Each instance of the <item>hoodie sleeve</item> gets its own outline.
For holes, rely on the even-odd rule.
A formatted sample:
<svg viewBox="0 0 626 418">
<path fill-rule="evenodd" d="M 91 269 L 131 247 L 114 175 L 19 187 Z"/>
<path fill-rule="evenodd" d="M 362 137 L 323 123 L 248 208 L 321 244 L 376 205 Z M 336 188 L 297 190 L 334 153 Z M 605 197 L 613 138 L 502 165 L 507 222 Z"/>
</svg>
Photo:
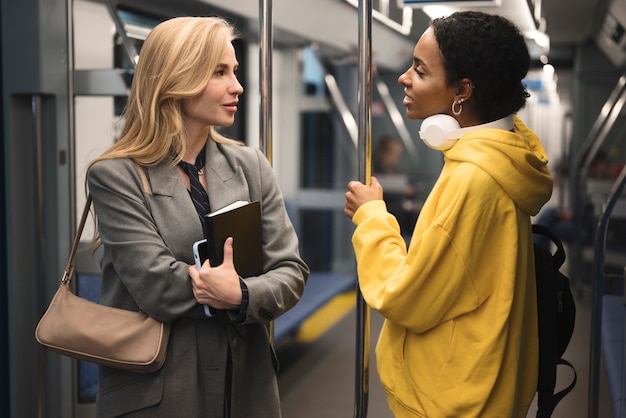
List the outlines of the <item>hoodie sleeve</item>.
<svg viewBox="0 0 626 418">
<path fill-rule="evenodd" d="M 357 259 L 360 289 L 367 303 L 389 320 L 414 332 L 425 332 L 439 324 L 474 310 L 490 295 L 494 283 L 513 262 L 518 252 L 514 244 L 518 228 L 514 204 L 490 176 L 472 164 L 457 167 L 455 176 L 443 176 L 431 195 L 436 204 L 430 203 L 421 214 L 408 253 L 392 215 L 388 214 L 383 201 L 374 201 L 361 206 L 352 219 L 357 226 L 352 239 Z M 502 230 L 517 231 L 505 237 Z M 483 257 L 487 250 L 491 257 Z"/>
</svg>

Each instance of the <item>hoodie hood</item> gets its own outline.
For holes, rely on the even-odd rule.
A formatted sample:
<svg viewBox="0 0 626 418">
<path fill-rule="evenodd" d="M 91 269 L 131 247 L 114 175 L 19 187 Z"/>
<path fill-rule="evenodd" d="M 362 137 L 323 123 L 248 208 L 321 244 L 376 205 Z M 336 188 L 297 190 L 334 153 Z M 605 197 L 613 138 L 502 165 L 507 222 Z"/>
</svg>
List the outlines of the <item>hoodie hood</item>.
<svg viewBox="0 0 626 418">
<path fill-rule="evenodd" d="M 491 128 L 479 129 L 468 133 L 462 136 L 453 147 L 443 152 L 446 161 L 467 162 L 474 164 L 482 169 L 490 175 L 522 210 L 532 216 L 536 215 L 544 204 L 551 198 L 553 183 L 551 174 L 547 165 L 548 158 L 544 149 L 536 134 L 525 125 L 518 116 L 514 116 L 514 132 Z"/>
</svg>

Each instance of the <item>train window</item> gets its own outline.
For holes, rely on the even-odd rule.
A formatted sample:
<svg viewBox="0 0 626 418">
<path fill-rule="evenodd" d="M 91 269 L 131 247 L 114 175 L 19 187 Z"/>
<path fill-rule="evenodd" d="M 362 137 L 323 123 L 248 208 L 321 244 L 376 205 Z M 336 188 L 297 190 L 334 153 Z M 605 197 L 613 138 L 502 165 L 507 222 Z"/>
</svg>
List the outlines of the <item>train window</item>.
<svg viewBox="0 0 626 418">
<path fill-rule="evenodd" d="M 334 165 L 336 154 L 334 148 L 335 143 L 334 138 L 334 128 L 329 114 L 320 112 L 307 112 L 301 115 L 301 131 L 302 144 L 301 167 L 301 184 L 302 188 L 318 188 L 327 189 L 333 187 L 334 171 Z"/>
</svg>

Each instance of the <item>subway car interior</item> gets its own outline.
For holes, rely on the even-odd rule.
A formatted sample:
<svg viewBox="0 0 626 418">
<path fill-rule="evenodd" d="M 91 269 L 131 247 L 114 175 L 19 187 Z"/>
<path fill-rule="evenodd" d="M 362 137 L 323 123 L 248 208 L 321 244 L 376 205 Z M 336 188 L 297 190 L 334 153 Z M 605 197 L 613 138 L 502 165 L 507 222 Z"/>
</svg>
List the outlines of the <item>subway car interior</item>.
<svg viewBox="0 0 626 418">
<path fill-rule="evenodd" d="M 278 377 L 284 418 L 392 417 L 377 375 L 373 352 L 383 319 L 364 305 L 359 293 L 351 236 L 355 225 L 342 213 L 347 183 L 362 176 L 377 175 L 391 200 L 396 196 L 395 215 L 408 242 L 420 209 L 443 166 L 442 153 L 427 148 L 418 137 L 420 122 L 408 119 L 402 107 L 403 90 L 397 79 L 411 64 L 414 45 L 433 18 L 468 8 L 502 15 L 514 21 L 524 33 L 533 64 L 524 82 L 531 96 L 519 114 L 545 145 L 554 182 L 553 196 L 533 221 L 561 216 L 569 222 L 571 237 L 565 241 L 567 257 L 565 268 L 577 303 L 576 327 L 565 357 L 577 368 L 578 384 L 558 405 L 553 417 L 626 417 L 626 333 L 624 283 L 626 279 L 626 168 L 626 0 L 239 0 L 0 0 L 2 120 L 3 155 L 0 260 L 5 267 L 0 293 L 0 416 L 10 418 L 94 418 L 98 375 L 96 365 L 51 353 L 36 342 L 34 332 L 59 284 L 84 203 L 86 165 L 114 143 L 143 41 L 155 24 L 175 16 L 222 16 L 235 24 L 240 36 L 234 43 L 240 66 L 238 76 L 244 89 L 235 123 L 223 133 L 264 151 L 277 175 L 289 215 L 299 237 L 301 255 L 312 270 L 303 297 L 294 309 L 273 321 L 271 328 L 281 368 Z M 100 269 L 90 251 L 79 251 L 76 261 L 75 290 L 81 296 L 98 302 L 100 289 Z M 375 152 L 386 136 L 397 137 L 403 149 L 393 172 L 376 172 Z M 87 248 L 95 227 L 87 222 L 80 245 Z M 410 185 L 411 195 L 402 194 Z"/>
</svg>

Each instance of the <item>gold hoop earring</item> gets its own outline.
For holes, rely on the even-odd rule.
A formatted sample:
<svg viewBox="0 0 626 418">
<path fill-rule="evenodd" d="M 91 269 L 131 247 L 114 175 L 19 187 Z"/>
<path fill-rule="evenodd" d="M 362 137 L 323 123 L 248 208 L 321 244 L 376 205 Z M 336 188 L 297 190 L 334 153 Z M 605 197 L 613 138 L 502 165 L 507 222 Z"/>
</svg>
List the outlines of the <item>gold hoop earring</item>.
<svg viewBox="0 0 626 418">
<path fill-rule="evenodd" d="M 452 103 L 452 107 L 451 109 L 453 114 L 456 116 L 460 115 L 463 109 L 462 105 L 463 101 L 463 99 L 459 99 L 461 100 L 456 100 Z M 458 110 L 455 110 L 455 106 L 458 105 Z"/>
</svg>

